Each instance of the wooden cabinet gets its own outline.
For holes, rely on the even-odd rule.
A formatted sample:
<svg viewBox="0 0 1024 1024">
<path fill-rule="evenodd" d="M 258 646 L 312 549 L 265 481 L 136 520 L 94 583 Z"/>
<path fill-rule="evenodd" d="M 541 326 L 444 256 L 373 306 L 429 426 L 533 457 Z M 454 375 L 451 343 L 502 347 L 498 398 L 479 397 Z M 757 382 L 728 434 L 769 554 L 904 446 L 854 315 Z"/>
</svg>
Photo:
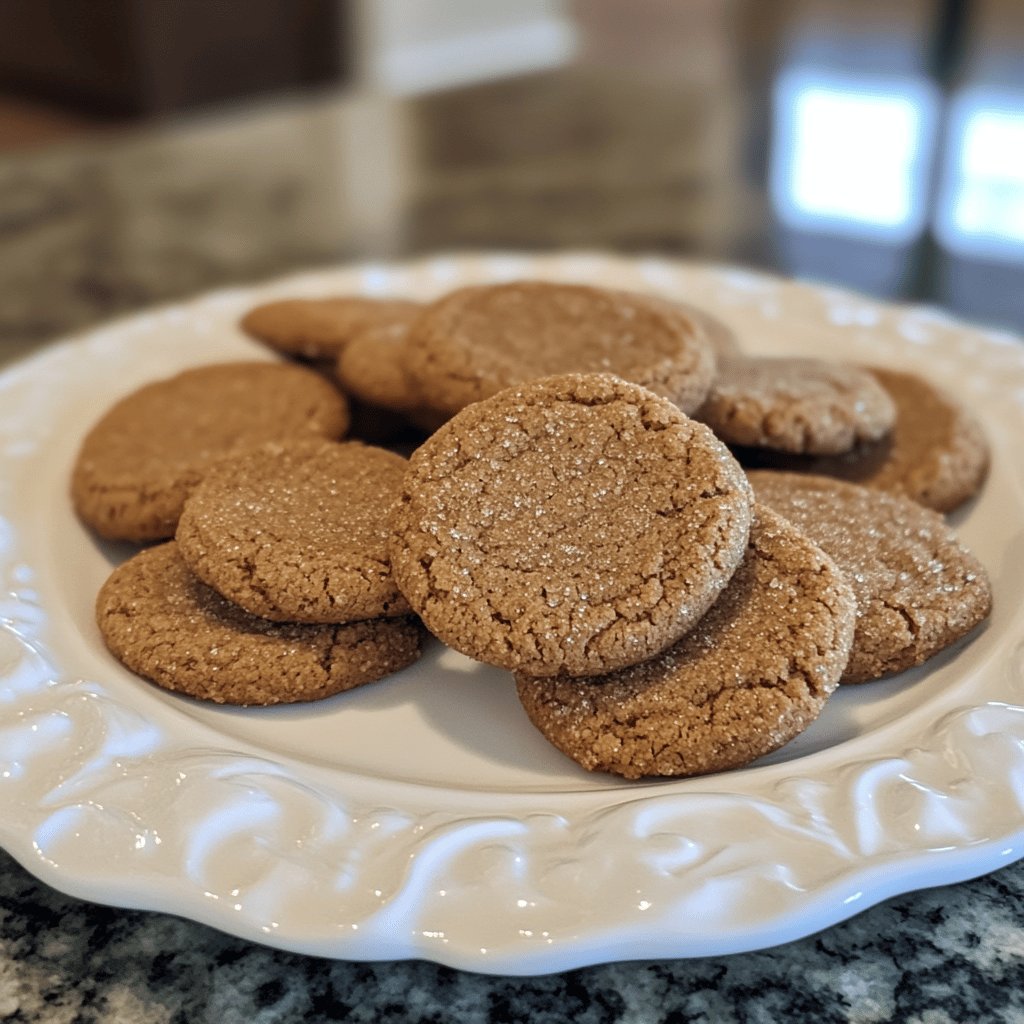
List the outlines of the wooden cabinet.
<svg viewBox="0 0 1024 1024">
<path fill-rule="evenodd" d="M 345 73 L 345 6 L 341 0 L 2 0 L 0 7 L 0 88 L 88 111 L 118 115 L 157 114 L 239 97 L 338 80 Z"/>
</svg>

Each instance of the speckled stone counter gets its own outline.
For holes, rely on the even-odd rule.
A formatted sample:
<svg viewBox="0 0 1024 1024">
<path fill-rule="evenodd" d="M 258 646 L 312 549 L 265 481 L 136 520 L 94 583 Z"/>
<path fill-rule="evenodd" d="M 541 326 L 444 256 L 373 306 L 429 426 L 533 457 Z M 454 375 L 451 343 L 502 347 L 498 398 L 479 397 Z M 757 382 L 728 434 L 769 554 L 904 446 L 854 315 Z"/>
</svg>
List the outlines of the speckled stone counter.
<svg viewBox="0 0 1024 1024">
<path fill-rule="evenodd" d="M 0 852 L 0 1021 L 52 1024 L 201 1022 L 263 1024 L 280 1021 L 564 1021 L 586 1024 L 609 1021 L 721 1024 L 784 1021 L 941 1024 L 1024 1023 L 1024 862 L 964 884 L 899 896 L 825 932 L 776 949 L 711 959 L 620 963 L 535 978 L 488 977 L 417 962 L 363 964 L 325 961 L 268 949 L 174 917 L 90 905 L 54 892 Z M 348 115 L 325 99 L 279 103 L 153 132 L 88 141 L 75 146 L 0 160 L 0 362 L 106 317 L 203 289 L 351 256 L 444 247 L 452 239 L 420 232 L 412 246 L 400 231 L 361 221 L 347 204 L 339 169 L 347 166 L 338 129 Z M 545 233 L 544 203 L 536 205 L 535 246 L 562 244 L 564 237 Z M 587 209 L 592 236 L 572 235 L 573 242 L 613 243 Z M 688 238 L 682 227 L 675 241 L 683 248 Z"/>
<path fill-rule="evenodd" d="M 825 932 L 776 949 L 721 958 L 612 964 L 534 978 L 506 978 L 469 974 L 421 962 L 369 963 L 330 962 L 276 951 L 224 936 L 203 926 L 162 915 L 116 910 L 82 903 L 45 888 L 3 854 L 0 858 L 0 1020 L 46 1024 L 269 1024 L 280 1021 L 413 1021 L 466 1024 L 526 1020 L 539 1024 L 665 1021 L 674 1024 L 744 1024 L 748 1022 L 813 1021 L 817 1024 L 880 1024 L 894 1020 L 911 1024 L 1016 1024 L 1024 1019 L 1024 864 L 959 886 L 920 892 L 889 901 Z"/>
</svg>

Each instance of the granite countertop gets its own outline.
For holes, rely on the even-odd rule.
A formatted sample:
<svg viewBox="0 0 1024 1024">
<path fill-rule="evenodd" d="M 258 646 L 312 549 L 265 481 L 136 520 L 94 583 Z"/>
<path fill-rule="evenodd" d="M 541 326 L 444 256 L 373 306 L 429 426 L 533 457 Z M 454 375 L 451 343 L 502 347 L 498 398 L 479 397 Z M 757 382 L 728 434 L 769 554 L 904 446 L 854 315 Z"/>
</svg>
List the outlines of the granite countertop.
<svg viewBox="0 0 1024 1024">
<path fill-rule="evenodd" d="M 771 950 L 704 959 L 610 964 L 532 978 L 487 977 L 420 962 L 376 963 L 330 962 L 262 947 L 171 916 L 96 906 L 63 895 L 39 882 L 7 855 L 0 852 L 0 1020 L 51 1024 L 199 1022 L 263 1024 L 298 1020 L 532 1021 L 666 1021 L 674 1024 L 788 1021 L 943 1024 L 1024 1020 L 1024 861 L 968 883 L 899 896 L 813 936 Z M 0 159 L 0 362 L 17 357 L 64 333 L 149 304 L 232 282 L 247 281 L 356 255 L 390 255 L 451 243 L 406 206 L 404 220 L 368 219 L 352 208 L 339 167 L 348 166 L 338 133 L 351 114 L 329 98 L 288 100 L 161 129 L 117 135 Z M 616 244 L 621 210 L 605 233 L 584 210 L 594 233 L 590 244 Z M 570 224 L 563 234 L 536 235 L 537 245 L 584 241 Z M 415 206 L 417 192 L 405 184 L 400 201 Z M 693 240 L 682 228 L 675 242 L 683 249 Z"/>
<path fill-rule="evenodd" d="M 534 978 L 486 977 L 421 962 L 373 963 L 330 962 L 260 947 L 172 917 L 91 906 L 42 887 L 5 855 L 0 856 L 0 1020 L 52 1024 L 107 1022 L 130 1024 L 268 1024 L 280 1021 L 415 1021 L 472 1024 L 530 1019 L 538 1024 L 666 1021 L 672 1024 L 734 1024 L 805 1020 L 825 1024 L 903 1021 L 918 1024 L 1016 1024 L 1024 1019 L 1024 933 L 1020 909 L 1024 902 L 1024 864 L 963 885 L 921 892 L 891 900 L 825 932 L 773 950 L 705 959 L 611 964 Z"/>
</svg>

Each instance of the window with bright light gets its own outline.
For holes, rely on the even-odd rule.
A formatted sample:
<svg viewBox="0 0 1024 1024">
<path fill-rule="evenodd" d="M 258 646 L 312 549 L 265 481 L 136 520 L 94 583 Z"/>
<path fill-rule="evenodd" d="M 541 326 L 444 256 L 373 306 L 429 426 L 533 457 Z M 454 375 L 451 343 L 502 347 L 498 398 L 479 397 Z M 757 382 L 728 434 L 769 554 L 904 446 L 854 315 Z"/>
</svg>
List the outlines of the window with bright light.
<svg viewBox="0 0 1024 1024">
<path fill-rule="evenodd" d="M 779 78 L 775 92 L 775 124 L 770 181 L 774 207 L 783 223 L 798 229 L 860 236 L 895 242 L 910 241 L 922 232 L 926 218 L 928 162 L 933 145 L 936 100 L 933 88 L 922 79 L 844 76 L 804 69 L 787 72 Z"/>
<path fill-rule="evenodd" d="M 945 181 L 937 216 L 936 229 L 940 242 L 949 250 L 968 256 L 1024 261 L 1024 95 L 996 94 L 977 88 L 962 92 L 953 104 L 948 135 Z"/>
</svg>

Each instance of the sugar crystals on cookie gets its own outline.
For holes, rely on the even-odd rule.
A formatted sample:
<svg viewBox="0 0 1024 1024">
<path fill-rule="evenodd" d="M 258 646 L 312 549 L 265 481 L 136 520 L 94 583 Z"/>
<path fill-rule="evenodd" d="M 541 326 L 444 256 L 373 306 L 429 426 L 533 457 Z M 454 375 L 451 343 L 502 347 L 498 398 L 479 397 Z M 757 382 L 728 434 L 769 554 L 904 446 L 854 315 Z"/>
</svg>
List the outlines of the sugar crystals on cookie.
<svg viewBox="0 0 1024 1024">
<path fill-rule="evenodd" d="M 938 514 L 905 497 L 885 493 L 827 477 L 756 470 L 748 475 L 760 500 L 793 522 L 828 553 L 848 576 L 858 601 L 857 627 L 850 659 L 841 681 L 851 684 L 881 678 L 922 663 L 970 633 L 991 611 L 991 587 L 984 568 Z"/>
<path fill-rule="evenodd" d="M 751 492 L 741 468 L 711 431 L 682 414 L 673 403 L 644 388 L 607 374 L 577 374 L 547 378 L 506 390 L 464 409 L 412 454 L 395 517 L 390 553 L 395 580 L 413 608 L 435 634 L 454 648 L 484 662 L 537 675 L 591 675 L 635 663 L 664 649 L 695 623 L 722 590 L 744 554 L 752 512 Z"/>
<path fill-rule="evenodd" d="M 409 607 L 392 580 L 387 551 L 389 517 L 400 495 L 407 460 L 392 452 L 354 442 L 304 441 L 268 444 L 223 461 L 213 468 L 185 504 L 176 535 L 182 557 L 199 578 L 250 613 L 277 621 L 336 623 L 408 614 Z"/>
<path fill-rule="evenodd" d="M 853 636 L 856 604 L 848 583 L 832 561 L 793 525 L 759 504 L 743 562 L 720 597 L 689 633 L 663 653 L 638 665 L 593 678 L 535 678 L 521 672 L 516 674 L 518 696 L 529 718 L 551 743 L 588 770 L 609 772 L 629 778 L 698 775 L 742 766 L 790 741 L 816 719 L 843 672 Z"/>
<path fill-rule="evenodd" d="M 265 362 L 234 362 L 197 367 L 138 388 L 111 407 L 90 430 L 80 448 L 72 471 L 71 494 L 78 517 L 104 538 L 145 542 L 173 536 L 186 497 L 218 459 L 264 442 L 292 439 L 333 439 L 341 437 L 349 426 L 349 406 L 341 393 L 318 374 L 299 365 Z"/>
<path fill-rule="evenodd" d="M 414 663 L 421 654 L 423 631 L 415 617 L 373 620 L 341 625 L 275 623 L 250 614 L 198 581 L 181 558 L 175 541 L 144 549 L 116 568 L 101 589 L 96 602 L 96 621 L 107 648 L 129 669 L 169 690 L 216 703 L 262 705 L 316 700 L 375 681 Z"/>
</svg>

